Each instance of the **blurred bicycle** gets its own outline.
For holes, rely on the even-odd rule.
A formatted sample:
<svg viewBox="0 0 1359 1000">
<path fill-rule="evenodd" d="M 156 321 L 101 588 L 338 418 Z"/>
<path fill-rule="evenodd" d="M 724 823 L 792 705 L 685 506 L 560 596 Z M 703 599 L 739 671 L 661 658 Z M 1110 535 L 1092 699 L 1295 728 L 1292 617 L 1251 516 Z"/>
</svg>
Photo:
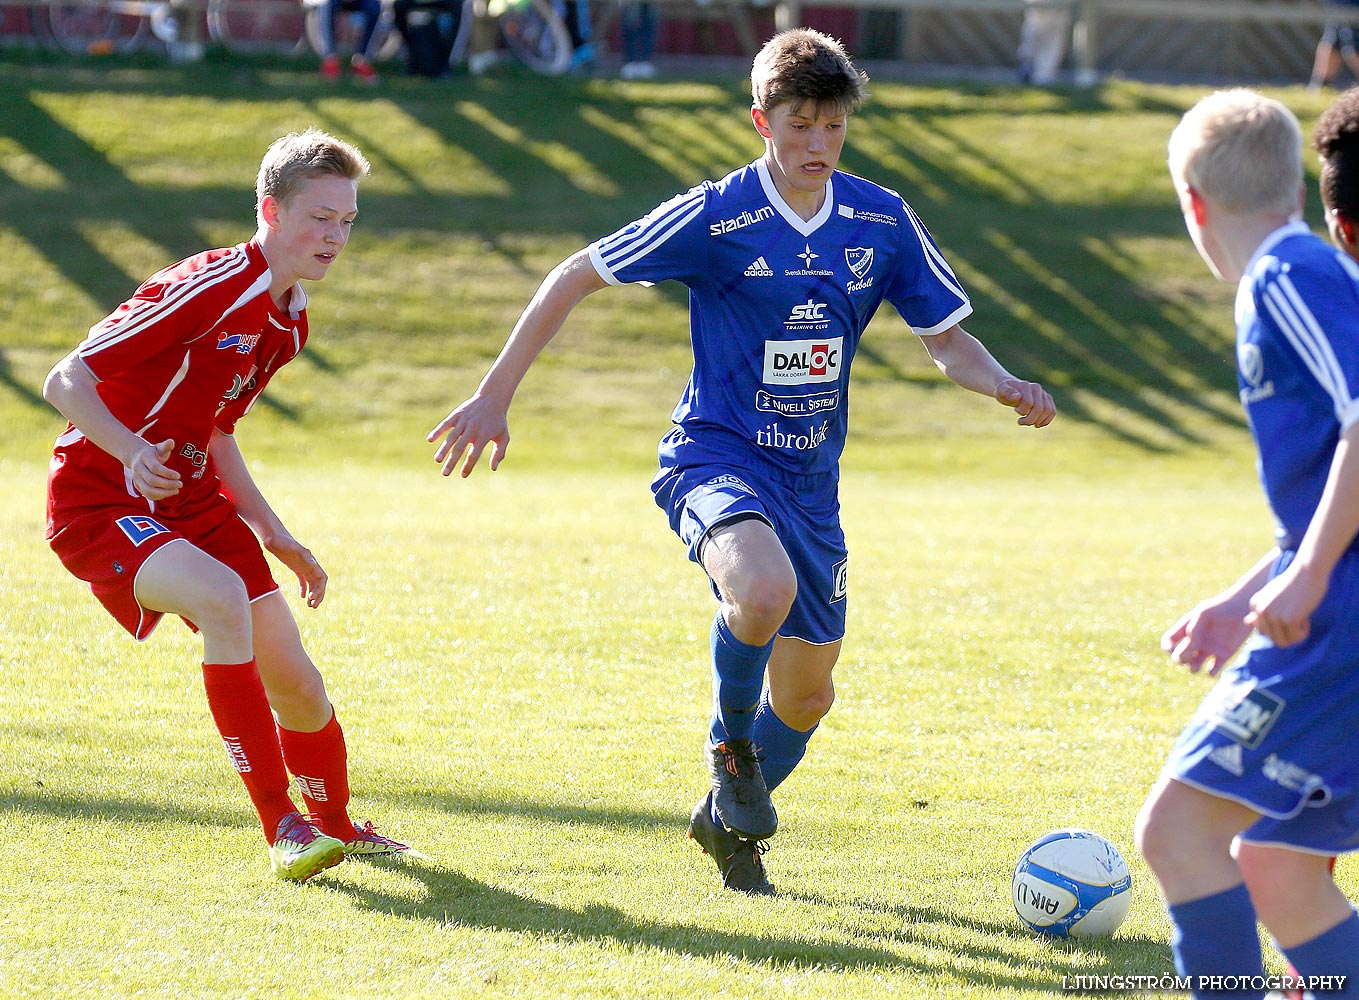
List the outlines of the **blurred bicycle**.
<svg viewBox="0 0 1359 1000">
<path fill-rule="evenodd" d="M 475 75 L 497 59 L 494 34 L 489 42 L 477 38 L 479 25 L 491 23 L 514 58 L 539 74 L 553 76 L 562 74 L 570 67 L 573 53 L 572 39 L 564 18 L 560 0 L 484 0 L 484 10 L 478 10 L 483 0 L 465 0 L 462 35 L 474 43 L 467 55 L 469 68 Z"/>
<path fill-rule="evenodd" d="M 71 55 L 125 54 L 137 51 L 152 38 L 170 47 L 183 35 L 178 19 L 183 13 L 167 0 L 47 0 L 35 5 L 33 21 L 40 35 Z M 206 21 L 210 39 L 234 53 L 280 52 L 298 56 L 309 49 L 323 55 L 321 24 L 325 0 L 207 0 Z M 565 72 L 571 64 L 572 42 L 558 0 L 486 0 L 481 16 L 498 34 L 482 52 L 494 52 L 501 38 L 513 57 L 538 74 L 553 76 Z M 385 0 L 374 51 L 376 60 L 392 59 L 401 51 L 402 41 L 392 22 L 391 0 Z M 352 51 L 361 29 L 357 16 L 343 10 L 336 24 L 337 45 Z M 455 54 L 467 51 L 474 33 L 474 0 L 465 0 Z"/>
<path fill-rule="evenodd" d="M 50 0 L 33 11 L 32 21 L 41 38 L 74 55 L 129 53 L 138 50 L 150 36 L 169 45 L 178 38 L 178 25 L 176 12 L 168 0 Z"/>
</svg>

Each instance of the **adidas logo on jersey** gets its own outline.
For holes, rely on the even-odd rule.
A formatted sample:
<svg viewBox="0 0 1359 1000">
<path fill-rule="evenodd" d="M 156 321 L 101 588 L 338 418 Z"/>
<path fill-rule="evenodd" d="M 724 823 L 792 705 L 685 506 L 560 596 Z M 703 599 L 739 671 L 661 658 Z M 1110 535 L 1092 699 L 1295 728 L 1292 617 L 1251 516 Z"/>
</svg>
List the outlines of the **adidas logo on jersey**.
<svg viewBox="0 0 1359 1000">
<path fill-rule="evenodd" d="M 767 263 L 764 257 L 761 256 L 752 262 L 744 272 L 745 276 L 752 277 L 773 277 L 774 273 Z"/>
</svg>

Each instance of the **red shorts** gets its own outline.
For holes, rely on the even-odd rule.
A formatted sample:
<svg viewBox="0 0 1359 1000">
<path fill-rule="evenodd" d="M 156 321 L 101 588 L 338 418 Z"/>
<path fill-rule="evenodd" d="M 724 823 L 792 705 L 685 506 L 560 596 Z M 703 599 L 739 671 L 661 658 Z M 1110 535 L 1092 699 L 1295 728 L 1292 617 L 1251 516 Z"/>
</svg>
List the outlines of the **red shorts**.
<svg viewBox="0 0 1359 1000">
<path fill-rule="evenodd" d="M 106 507 L 78 515 L 58 530 L 48 543 L 70 573 L 89 584 L 93 593 L 116 620 L 138 640 L 147 639 L 164 613 L 140 606 L 135 595 L 136 577 L 149 556 L 171 541 L 182 538 L 234 570 L 242 578 L 251 602 L 278 589 L 257 538 L 224 496 L 219 501 L 191 517 L 170 519 L 131 508 Z"/>
</svg>

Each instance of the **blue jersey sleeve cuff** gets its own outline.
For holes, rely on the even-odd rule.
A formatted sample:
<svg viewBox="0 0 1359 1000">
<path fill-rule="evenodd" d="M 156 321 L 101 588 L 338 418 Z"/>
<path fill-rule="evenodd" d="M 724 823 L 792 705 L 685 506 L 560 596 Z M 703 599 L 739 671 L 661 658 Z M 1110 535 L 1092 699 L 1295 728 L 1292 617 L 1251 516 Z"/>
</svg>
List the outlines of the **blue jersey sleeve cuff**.
<svg viewBox="0 0 1359 1000">
<path fill-rule="evenodd" d="M 597 244 L 591 244 L 589 248 L 589 255 L 591 263 L 601 278 L 608 284 L 614 286 L 620 286 L 625 284 L 614 275 L 603 259 Z"/>
<path fill-rule="evenodd" d="M 969 301 L 964 303 L 944 320 L 930 327 L 912 327 L 913 332 L 918 336 L 922 337 L 935 335 L 944 332 L 960 322 L 974 311 Z"/>
</svg>

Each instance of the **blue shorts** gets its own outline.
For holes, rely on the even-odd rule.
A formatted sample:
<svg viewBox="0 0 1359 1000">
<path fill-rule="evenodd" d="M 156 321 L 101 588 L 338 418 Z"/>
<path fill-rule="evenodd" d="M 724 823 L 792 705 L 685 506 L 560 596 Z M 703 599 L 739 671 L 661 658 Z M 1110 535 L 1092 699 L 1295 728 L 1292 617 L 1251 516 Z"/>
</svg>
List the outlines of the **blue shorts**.
<svg viewBox="0 0 1359 1000">
<path fill-rule="evenodd" d="M 741 519 L 758 518 L 773 527 L 796 573 L 797 596 L 778 634 L 823 646 L 844 637 L 847 600 L 847 550 L 839 519 L 838 480 L 835 475 L 791 476 L 768 468 L 760 473 L 738 466 L 704 465 L 662 469 L 651 485 L 658 505 L 666 511 L 672 528 L 687 547 L 689 558 L 700 566 L 703 548 L 714 529 Z M 713 589 L 719 600 L 723 598 L 713 583 Z"/>
<path fill-rule="evenodd" d="M 1327 854 L 1359 850 L 1359 612 L 1359 556 L 1350 551 L 1337 565 L 1325 598 L 1311 619 L 1311 634 L 1306 641 L 1283 649 L 1256 634 L 1238 659 L 1225 670 L 1173 748 L 1163 773 L 1194 787 L 1242 803 L 1264 815 L 1240 836 L 1245 841 Z M 1287 552 L 1274 567 L 1277 575 L 1293 556 Z"/>
</svg>

